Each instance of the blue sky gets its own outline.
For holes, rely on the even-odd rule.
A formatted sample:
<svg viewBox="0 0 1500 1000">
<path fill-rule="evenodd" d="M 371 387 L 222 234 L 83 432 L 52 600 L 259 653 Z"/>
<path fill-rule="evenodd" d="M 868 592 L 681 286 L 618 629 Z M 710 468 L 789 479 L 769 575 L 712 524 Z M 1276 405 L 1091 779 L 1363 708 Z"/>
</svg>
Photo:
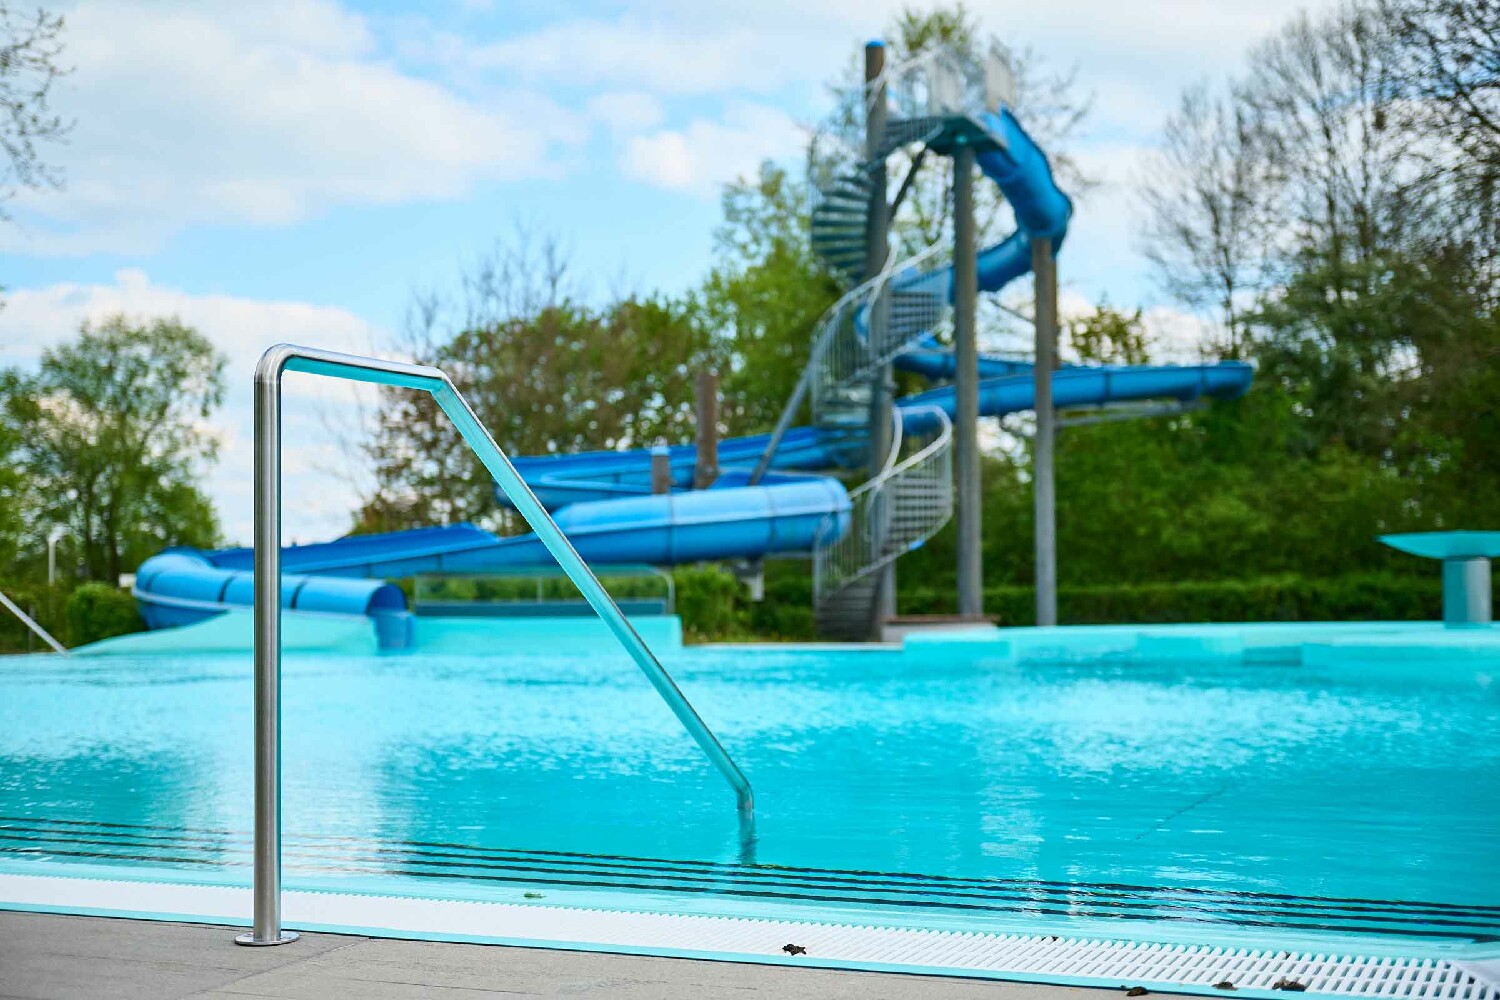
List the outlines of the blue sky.
<svg viewBox="0 0 1500 1000">
<path fill-rule="evenodd" d="M 14 221 L 0 228 L 0 364 L 26 364 L 91 315 L 175 313 L 213 338 L 231 357 L 229 401 L 216 420 L 225 447 L 209 483 L 231 539 L 248 537 L 248 374 L 258 351 L 283 338 L 338 348 L 378 348 L 398 325 L 414 288 L 443 286 L 519 220 L 565 242 L 586 289 L 682 290 L 700 278 L 708 264 L 720 186 L 766 157 L 795 162 L 806 126 L 826 111 L 823 83 L 841 72 L 902 4 L 886 0 L 643 0 L 631 4 L 438 0 L 426 4 L 289 0 L 273 4 L 92 1 L 65 9 L 72 74 L 59 88 L 57 108 L 78 122 L 68 144 L 54 155 L 68 176 L 64 190 L 25 193 L 10 204 Z M 1048 4 L 984 0 L 969 5 L 988 30 L 1042 53 L 1056 68 L 1078 67 L 1080 87 L 1095 94 L 1095 111 L 1074 152 L 1102 183 L 1081 202 L 1061 271 L 1069 299 L 1155 306 L 1154 323 L 1190 337 L 1192 324 L 1158 299 L 1135 244 L 1133 191 L 1142 158 L 1183 85 L 1236 68 L 1248 48 L 1296 11 L 1296 0 L 1057 0 Z M 310 540 L 344 531 L 360 480 L 359 463 L 321 433 L 287 444 L 289 533 Z M 321 419 L 352 406 L 349 394 L 311 385 L 291 392 Z"/>
</svg>

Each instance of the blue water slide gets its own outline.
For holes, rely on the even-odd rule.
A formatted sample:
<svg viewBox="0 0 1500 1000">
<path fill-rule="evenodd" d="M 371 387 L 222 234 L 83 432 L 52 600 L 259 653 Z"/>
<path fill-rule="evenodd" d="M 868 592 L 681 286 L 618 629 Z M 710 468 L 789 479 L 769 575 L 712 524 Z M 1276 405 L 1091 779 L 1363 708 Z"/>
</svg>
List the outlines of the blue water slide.
<svg viewBox="0 0 1500 1000">
<path fill-rule="evenodd" d="M 586 561 L 667 564 L 809 551 L 826 525 L 847 531 L 851 501 L 839 480 L 804 474 L 836 467 L 854 431 L 808 427 L 791 429 L 781 440 L 770 473 L 750 487 L 747 472 L 769 444 L 768 434 L 722 441 L 718 459 L 724 471 L 709 490 L 690 490 L 697 456 L 692 444 L 666 449 L 673 493 L 651 495 L 651 449 L 513 459 L 516 467 Z M 553 559 L 533 535 L 498 537 L 469 524 L 359 536 L 284 549 L 283 603 L 288 610 L 369 617 L 384 648 L 409 644 L 412 623 L 401 591 L 386 580 L 415 574 L 492 572 L 548 564 Z M 1029 272 L 1031 240 L 1044 236 L 1061 245 L 1073 206 L 1056 184 L 1045 156 L 1007 110 L 986 116 L 986 127 L 1002 140 L 1003 150 L 978 154 L 978 165 L 1000 188 L 1013 208 L 1018 228 L 1014 235 L 978 253 L 979 289 L 994 291 Z M 252 552 L 239 547 L 215 552 L 171 548 L 146 561 L 137 574 L 135 592 L 149 627 L 179 626 L 252 604 Z M 1097 405 L 1158 398 L 1234 397 L 1248 389 L 1252 371 L 1244 364 L 1198 366 L 1066 367 L 1052 374 L 1054 399 L 1059 406 Z M 1034 369 L 1026 362 L 985 355 L 980 358 L 979 413 L 995 418 L 1033 406 Z M 954 414 L 955 388 L 945 385 L 898 401 L 905 430 L 918 434 L 936 424 L 933 407 Z M 897 367 L 937 380 L 954 377 L 954 357 L 931 337 L 896 360 Z M 891 279 L 898 291 L 923 288 L 952 297 L 952 269 L 910 270 Z"/>
<path fill-rule="evenodd" d="M 657 449 L 632 449 L 514 458 L 512 462 L 547 509 L 555 510 L 573 503 L 633 496 L 648 496 L 651 492 L 651 455 Z M 778 470 L 825 470 L 837 466 L 835 446 L 852 433 L 816 428 L 794 428 L 787 433 L 776 455 Z M 720 443 L 719 464 L 727 468 L 753 465 L 770 441 L 770 434 L 727 439 Z M 689 444 L 665 448 L 674 489 L 691 489 L 697 454 L 695 445 Z M 804 480 L 806 476 L 786 477 L 772 474 L 762 479 L 765 485 Z M 497 500 L 506 505 L 505 497 L 497 495 Z"/>
<path fill-rule="evenodd" d="M 1253 373 L 1249 365 L 1237 361 L 1195 366 L 1067 367 L 1053 373 L 1054 398 L 1058 406 L 1088 406 L 1159 399 L 1234 398 L 1248 390 Z M 651 449 L 637 449 L 515 459 L 515 465 L 544 504 L 553 509 L 577 502 L 646 495 L 650 493 Z M 981 379 L 979 386 L 980 416 L 999 417 L 1031 409 L 1034 404 L 1034 373 L 1031 365 L 994 358 L 994 368 L 1008 373 Z M 836 464 L 837 444 L 850 434 L 844 430 L 806 427 L 789 430 L 772 464 L 781 472 L 823 470 Z M 935 422 L 930 407 L 939 407 L 952 417 L 956 407 L 956 389 L 950 384 L 897 400 L 906 433 L 930 431 Z M 743 481 L 744 472 L 760 457 L 769 439 L 766 434 L 725 440 L 720 444 L 719 464 L 727 470 L 715 486 L 729 487 Z M 693 444 L 666 449 L 674 488 L 690 489 L 697 454 Z M 782 478 L 769 474 L 762 482 L 776 482 Z"/>
<path fill-rule="evenodd" d="M 1060 249 L 1073 211 L 1072 201 L 1057 185 L 1045 155 L 1008 109 L 985 114 L 984 123 L 989 132 L 999 138 L 1004 148 L 978 153 L 975 160 L 983 173 L 998 185 L 1012 209 L 1018 229 L 1011 236 L 978 252 L 976 262 L 978 290 L 993 292 L 1030 272 L 1032 239 L 1051 238 L 1054 250 Z M 953 299 L 953 274 L 951 266 L 924 272 L 914 268 L 893 277 L 890 286 L 897 291 L 926 291 Z"/>
<path fill-rule="evenodd" d="M 933 381 L 954 378 L 956 374 L 956 356 L 951 350 L 941 345 L 931 343 L 908 351 L 896 358 L 894 366 L 900 370 L 914 373 Z M 982 353 L 978 356 L 978 373 L 981 378 L 1001 377 L 1011 375 L 1030 374 L 1034 368 L 1032 361 L 1007 358 L 1002 356 Z"/>
<path fill-rule="evenodd" d="M 222 613 L 231 608 L 247 608 L 253 605 L 253 576 L 247 560 L 243 568 L 226 568 L 217 561 L 222 554 L 186 548 L 170 548 L 146 560 L 137 571 L 133 592 L 148 629 L 188 625 Z M 288 610 L 325 614 L 362 615 L 371 619 L 382 647 L 401 648 L 410 644 L 411 624 L 404 594 L 400 588 L 383 580 L 353 580 L 300 573 L 283 574 L 282 607 Z"/>
<path fill-rule="evenodd" d="M 1052 372 L 1053 403 L 1059 407 L 1097 406 L 1171 398 L 1185 402 L 1204 397 L 1227 399 L 1241 397 L 1248 389 L 1254 373 L 1250 365 L 1242 362 L 1221 362 L 1210 365 L 1180 366 L 1081 366 Z M 978 391 L 981 416 L 1001 416 L 1033 409 L 1035 400 L 1035 375 L 1029 373 L 980 380 Z M 933 429 L 937 423 L 931 408 L 938 407 L 953 418 L 956 406 L 956 395 L 952 386 L 944 386 L 899 399 L 905 432 L 919 433 Z"/>
<path fill-rule="evenodd" d="M 748 558 L 811 550 L 816 535 L 827 526 L 840 534 L 847 529 L 851 501 L 835 479 L 805 476 L 752 486 L 736 485 L 719 489 L 571 504 L 554 517 L 584 560 L 598 564 L 633 562 L 667 565 L 713 559 Z M 551 564 L 554 559 L 534 534 L 500 537 L 469 524 L 347 537 L 330 542 L 283 549 L 283 607 L 293 611 L 371 617 L 382 648 L 401 648 L 411 643 L 411 622 L 403 592 L 385 580 L 425 573 L 484 573 Z M 149 558 L 138 570 L 134 592 L 149 628 L 190 624 L 253 603 L 253 551 L 243 547 L 210 552 L 176 547 Z"/>
</svg>

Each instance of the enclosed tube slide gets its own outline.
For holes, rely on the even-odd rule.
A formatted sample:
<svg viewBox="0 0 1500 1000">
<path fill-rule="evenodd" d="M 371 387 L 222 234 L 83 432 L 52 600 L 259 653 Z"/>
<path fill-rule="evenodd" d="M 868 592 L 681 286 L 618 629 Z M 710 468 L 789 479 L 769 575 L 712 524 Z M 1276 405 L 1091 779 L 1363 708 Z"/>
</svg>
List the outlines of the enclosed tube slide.
<svg viewBox="0 0 1500 1000">
<path fill-rule="evenodd" d="M 253 606 L 253 571 L 249 568 L 227 568 L 218 560 L 226 553 L 204 552 L 189 548 L 171 548 L 148 559 L 138 570 L 133 590 L 147 627 L 152 629 L 192 624 L 225 612 L 229 608 Z M 374 625 L 381 648 L 401 648 L 410 644 L 411 623 L 405 597 L 400 588 L 383 580 L 353 580 L 288 572 L 282 576 L 281 606 L 287 610 L 329 614 L 369 616 Z"/>
<path fill-rule="evenodd" d="M 809 551 L 820 528 L 832 517 L 839 532 L 846 531 L 851 501 L 840 483 L 824 477 L 788 477 L 774 484 L 572 504 L 554 517 L 584 560 L 594 564 L 643 563 L 666 565 L 711 559 L 754 558 L 776 553 Z M 411 623 L 402 591 L 384 580 L 426 573 L 480 573 L 551 564 L 554 558 L 533 534 L 500 538 L 470 524 L 359 536 L 283 549 L 283 607 L 293 611 L 370 616 L 383 649 L 410 645 Z M 136 576 L 135 594 L 149 628 L 189 624 L 253 602 L 252 549 L 238 548 L 212 552 L 172 548 L 145 561 Z"/>
<path fill-rule="evenodd" d="M 1054 398 L 1058 406 L 1089 406 L 1160 399 L 1233 398 L 1246 392 L 1253 374 L 1249 365 L 1238 361 L 1196 366 L 1070 367 L 1052 373 Z M 649 494 L 651 449 L 639 449 L 515 459 L 514 463 L 540 500 L 551 509 L 578 502 Z M 809 472 L 835 467 L 838 446 L 850 432 L 823 428 L 805 427 L 788 430 L 772 464 L 782 472 Z M 987 417 L 999 417 L 1033 408 L 1035 384 L 1031 366 L 1001 361 L 1020 369 L 1020 373 L 982 379 L 979 386 L 980 414 Z M 897 400 L 905 432 L 917 434 L 932 428 L 931 406 L 941 408 L 952 418 L 956 408 L 956 391 L 950 384 Z M 763 452 L 770 438 L 766 434 L 726 440 L 720 444 L 719 463 L 726 471 L 714 487 L 721 488 L 744 484 L 746 473 Z M 697 451 L 692 444 L 666 449 L 674 488 L 690 488 Z M 761 483 L 774 483 L 789 477 L 767 475 Z"/>
<path fill-rule="evenodd" d="M 774 472 L 748 487 L 748 471 L 769 444 L 765 434 L 721 442 L 718 461 L 726 471 L 709 490 L 690 491 L 696 454 L 692 445 L 667 449 L 674 493 L 652 496 L 650 449 L 514 459 L 514 464 L 586 561 L 666 564 L 808 551 L 828 518 L 845 531 L 851 502 L 841 482 L 805 474 L 835 467 L 849 431 L 809 427 L 789 430 L 774 455 Z M 499 538 L 470 524 L 353 537 L 283 550 L 283 606 L 297 611 L 369 616 L 384 647 L 408 644 L 411 621 L 402 592 L 385 580 L 421 573 L 498 571 L 547 564 L 552 558 L 534 535 Z M 1031 239 L 1051 238 L 1058 247 L 1065 236 L 1073 205 L 1056 184 L 1045 156 L 1007 110 L 984 120 L 1005 149 L 978 154 L 978 165 L 1000 188 L 1015 211 L 1017 233 L 977 254 L 979 289 L 993 292 L 1029 272 Z M 135 593 L 149 627 L 184 625 L 252 603 L 251 550 L 169 549 L 146 561 L 137 574 Z M 1066 367 L 1052 374 L 1054 399 L 1061 406 L 1102 405 L 1136 400 L 1239 396 L 1248 388 L 1252 371 L 1244 364 L 1203 366 Z M 1033 407 L 1034 371 L 1029 363 L 984 355 L 980 361 L 979 413 L 993 418 Z M 933 406 L 954 414 L 955 389 L 949 384 L 898 401 L 905 431 L 916 433 L 931 429 Z M 897 366 L 935 380 L 954 377 L 953 355 L 931 339 L 897 359 Z M 897 274 L 892 287 L 953 296 L 952 270 Z"/>
<path fill-rule="evenodd" d="M 981 290 L 994 292 L 1030 271 L 1030 244 L 1034 238 L 1050 239 L 1060 247 L 1072 214 L 1072 203 L 1057 185 L 1045 155 L 1008 110 L 985 115 L 984 125 L 1004 149 L 978 153 L 977 164 L 1000 188 L 1013 209 L 1018 228 L 1015 234 L 977 254 L 978 285 Z M 1242 394 L 1250 383 L 1251 370 L 1241 363 L 1209 366 L 1064 367 L 1052 377 L 1059 405 L 1099 405 L 1156 398 L 1190 399 L 1200 395 L 1227 397 Z M 650 451 L 634 450 L 517 459 L 515 463 L 539 497 L 549 508 L 650 492 Z M 980 355 L 980 415 L 996 417 L 1032 408 L 1034 372 L 1031 363 L 990 355 Z M 808 427 L 789 430 L 779 443 L 770 467 L 779 471 L 811 472 L 839 466 L 839 454 L 847 454 L 848 430 Z M 956 366 L 953 354 L 930 336 L 917 347 L 895 359 L 897 367 L 935 380 L 954 378 Z M 932 418 L 920 410 L 935 404 L 953 417 L 956 397 L 952 386 L 943 386 L 899 402 L 907 432 L 925 431 Z M 924 272 L 912 267 L 891 277 L 890 286 L 899 291 L 923 291 L 952 300 L 954 271 L 949 267 Z M 728 440 L 720 444 L 719 465 L 725 468 L 752 467 L 770 443 L 768 434 Z M 690 488 L 696 454 L 690 444 L 669 449 L 668 458 L 674 488 Z"/>
</svg>

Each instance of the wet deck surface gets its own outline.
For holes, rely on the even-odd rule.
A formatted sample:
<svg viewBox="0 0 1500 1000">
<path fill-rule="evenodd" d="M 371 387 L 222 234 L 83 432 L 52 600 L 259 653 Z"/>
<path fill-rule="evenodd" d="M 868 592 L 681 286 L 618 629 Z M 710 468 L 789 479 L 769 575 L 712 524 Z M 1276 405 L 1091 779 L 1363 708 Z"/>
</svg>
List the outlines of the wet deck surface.
<svg viewBox="0 0 1500 1000">
<path fill-rule="evenodd" d="M 715 998 L 798 1000 L 905 1000 L 909 998 L 997 998 L 1019 1000 L 1119 1000 L 1115 991 L 591 953 L 313 934 L 290 946 L 246 949 L 232 944 L 232 928 L 197 924 L 0 912 L 0 998 L 34 1000 L 137 1000 L 281 998 L 288 1000 L 402 1000 L 421 998 L 612 997 L 627 1000 L 709 1000 Z"/>
</svg>

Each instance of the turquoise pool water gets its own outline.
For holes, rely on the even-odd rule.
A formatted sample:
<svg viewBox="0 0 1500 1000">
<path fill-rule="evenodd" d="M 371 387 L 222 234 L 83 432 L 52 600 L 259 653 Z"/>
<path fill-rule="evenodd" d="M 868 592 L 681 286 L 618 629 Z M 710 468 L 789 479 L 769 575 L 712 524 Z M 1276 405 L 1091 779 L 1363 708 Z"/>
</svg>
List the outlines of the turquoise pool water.
<svg viewBox="0 0 1500 1000">
<path fill-rule="evenodd" d="M 622 653 L 595 642 L 574 653 L 536 652 L 498 636 L 481 651 L 377 655 L 289 652 L 284 663 L 285 856 L 288 886 L 369 888 L 459 898 L 550 898 L 620 893 L 704 908 L 858 909 L 933 920 L 954 918 L 1048 926 L 1164 924 L 1251 933 L 1257 930 L 1403 937 L 1419 943 L 1495 939 L 1500 916 L 1500 664 L 1407 662 L 1379 669 L 1183 662 L 1019 663 L 977 644 L 883 652 L 678 649 L 663 659 L 755 783 L 759 813 L 754 856 L 741 853 L 730 794 Z M 244 882 L 248 877 L 251 796 L 249 656 L 240 651 L 0 660 L 0 867 L 7 871 L 98 870 Z"/>
</svg>

